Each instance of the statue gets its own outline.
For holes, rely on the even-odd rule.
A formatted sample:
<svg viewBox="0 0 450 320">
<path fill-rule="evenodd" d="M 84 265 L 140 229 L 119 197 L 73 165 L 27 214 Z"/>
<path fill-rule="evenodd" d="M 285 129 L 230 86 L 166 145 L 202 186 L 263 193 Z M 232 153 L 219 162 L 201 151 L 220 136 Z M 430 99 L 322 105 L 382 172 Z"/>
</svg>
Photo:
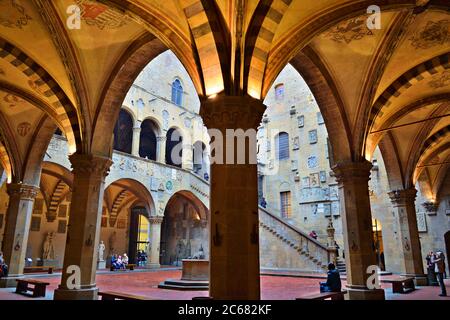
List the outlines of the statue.
<svg viewBox="0 0 450 320">
<path fill-rule="evenodd" d="M 103 241 L 101 241 L 99 245 L 98 252 L 98 261 L 104 261 L 104 257 L 105 245 Z"/>
<path fill-rule="evenodd" d="M 198 252 L 193 255 L 192 259 L 196 259 L 201 260 L 205 259 L 204 249 L 203 249 L 202 245 L 201 245 Z"/>
<path fill-rule="evenodd" d="M 43 245 L 43 260 L 54 260 L 55 256 L 54 252 L 53 239 L 53 232 L 49 232 Z"/>
</svg>

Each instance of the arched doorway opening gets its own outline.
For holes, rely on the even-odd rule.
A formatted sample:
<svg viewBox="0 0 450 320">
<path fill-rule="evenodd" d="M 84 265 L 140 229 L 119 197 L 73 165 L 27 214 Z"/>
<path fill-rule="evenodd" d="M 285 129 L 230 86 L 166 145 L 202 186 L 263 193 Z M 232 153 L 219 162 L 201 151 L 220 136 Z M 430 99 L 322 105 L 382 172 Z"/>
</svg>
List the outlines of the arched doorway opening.
<svg viewBox="0 0 450 320">
<path fill-rule="evenodd" d="M 182 168 L 182 146 L 183 138 L 180 131 L 176 128 L 172 128 L 167 131 L 166 150 L 166 164 Z"/>
<path fill-rule="evenodd" d="M 121 109 L 120 112 L 119 117 L 116 123 L 114 130 L 114 149 L 126 153 L 131 154 L 132 149 L 133 129 L 133 121 L 132 117 L 128 111 Z"/>
<path fill-rule="evenodd" d="M 161 228 L 161 265 L 173 265 L 180 266 L 182 260 L 191 257 L 202 249 L 206 256 L 209 256 L 209 234 L 207 226 L 207 210 L 200 200 L 191 193 L 187 191 L 181 191 L 172 196 L 166 207 Z"/>
<path fill-rule="evenodd" d="M 104 242 L 106 247 L 107 266 L 108 266 L 112 255 L 123 255 L 125 252 L 129 258 L 129 263 L 133 264 L 137 264 L 138 252 L 143 250 L 149 257 L 149 251 L 148 253 L 151 232 L 150 228 L 149 217 L 154 214 L 155 208 L 154 202 L 151 194 L 144 184 L 136 180 L 128 178 L 124 178 L 111 182 L 105 190 L 104 195 L 102 221 L 101 238 Z"/>
<path fill-rule="evenodd" d="M 157 159 L 157 139 L 158 127 L 156 123 L 149 119 L 147 119 L 142 122 L 141 127 L 140 139 L 139 152 L 139 157 L 145 158 L 156 161 Z"/>
</svg>

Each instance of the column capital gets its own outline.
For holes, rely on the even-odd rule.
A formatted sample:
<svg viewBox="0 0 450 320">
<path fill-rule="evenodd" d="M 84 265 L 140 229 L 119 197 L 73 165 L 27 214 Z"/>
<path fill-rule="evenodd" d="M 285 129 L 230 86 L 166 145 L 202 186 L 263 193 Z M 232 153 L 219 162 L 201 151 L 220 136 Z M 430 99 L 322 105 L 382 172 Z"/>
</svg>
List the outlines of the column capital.
<svg viewBox="0 0 450 320">
<path fill-rule="evenodd" d="M 113 162 L 110 158 L 107 157 L 95 156 L 91 154 L 81 154 L 75 153 L 71 155 L 70 154 L 69 159 L 71 163 L 73 174 L 94 174 L 104 178 L 108 175 L 111 166 Z"/>
<path fill-rule="evenodd" d="M 9 196 L 11 196 L 18 195 L 21 199 L 28 200 L 34 200 L 39 192 L 39 188 L 35 186 L 28 185 L 21 183 L 9 183 L 11 184 L 7 184 L 7 192 Z"/>
<path fill-rule="evenodd" d="M 249 96 L 229 96 L 221 94 L 213 98 L 203 100 L 201 104 L 200 113 L 204 123 L 208 129 L 217 129 L 224 131 L 227 129 L 241 129 L 245 130 L 252 129 L 257 129 L 261 122 L 262 117 L 266 108 L 262 101 L 253 98 Z"/>
<path fill-rule="evenodd" d="M 356 180 L 361 180 L 368 181 L 370 180 L 370 176 L 372 165 L 372 163 L 366 160 L 356 162 L 350 161 L 340 162 L 334 165 L 332 168 L 338 183 L 343 183 L 347 181 Z"/>
<path fill-rule="evenodd" d="M 167 138 L 166 136 L 160 136 L 156 137 L 156 140 L 160 142 L 164 142 L 168 139 Z"/>
<path fill-rule="evenodd" d="M 408 188 L 410 189 L 406 189 L 394 190 L 388 193 L 392 203 L 396 205 L 403 205 L 409 202 L 414 202 L 416 198 L 417 192 L 418 191 L 414 188 Z"/>
<path fill-rule="evenodd" d="M 150 216 L 149 219 L 150 224 L 154 225 L 155 224 L 161 224 L 163 222 L 163 218 L 165 217 L 161 216 Z"/>
</svg>

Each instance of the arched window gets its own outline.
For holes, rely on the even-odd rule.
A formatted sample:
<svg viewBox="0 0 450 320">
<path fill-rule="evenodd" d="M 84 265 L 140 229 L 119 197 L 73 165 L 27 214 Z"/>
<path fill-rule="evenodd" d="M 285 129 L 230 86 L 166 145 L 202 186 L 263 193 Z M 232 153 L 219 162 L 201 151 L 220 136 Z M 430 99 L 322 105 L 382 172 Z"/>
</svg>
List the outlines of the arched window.
<svg viewBox="0 0 450 320">
<path fill-rule="evenodd" d="M 281 132 L 276 138 L 276 151 L 277 159 L 280 160 L 288 159 L 289 157 L 289 137 L 288 133 L 284 132 Z"/>
<path fill-rule="evenodd" d="M 284 98 L 284 84 L 279 84 L 275 86 L 275 98 L 276 100 L 280 100 Z"/>
<path fill-rule="evenodd" d="M 141 127 L 140 139 L 139 152 L 139 157 L 145 158 L 156 161 L 157 157 L 157 142 L 156 133 L 158 132 L 157 126 L 152 120 L 147 119 L 142 122 Z"/>
<path fill-rule="evenodd" d="M 182 106 L 183 90 L 180 80 L 176 79 L 172 84 L 172 97 L 171 101 L 175 104 L 179 106 Z"/>
<path fill-rule="evenodd" d="M 167 132 L 166 147 L 166 164 L 176 166 L 182 168 L 182 137 L 181 133 L 177 130 L 172 128 Z"/>
<path fill-rule="evenodd" d="M 131 115 L 126 111 L 123 108 L 120 112 L 119 117 L 115 126 L 114 131 L 114 149 L 126 153 L 131 154 L 132 146 L 133 132 L 133 121 Z"/>
<path fill-rule="evenodd" d="M 205 160 L 206 155 L 205 153 L 206 147 L 204 143 L 200 141 L 198 141 L 194 143 L 193 148 L 193 169 L 195 173 L 200 174 L 207 169 L 206 168 Z"/>
</svg>

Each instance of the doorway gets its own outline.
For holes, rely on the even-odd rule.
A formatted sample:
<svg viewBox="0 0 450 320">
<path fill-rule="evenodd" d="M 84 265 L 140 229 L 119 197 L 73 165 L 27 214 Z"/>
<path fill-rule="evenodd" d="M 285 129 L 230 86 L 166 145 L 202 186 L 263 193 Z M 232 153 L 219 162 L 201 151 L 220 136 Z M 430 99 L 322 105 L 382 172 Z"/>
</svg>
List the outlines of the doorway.
<svg viewBox="0 0 450 320">
<path fill-rule="evenodd" d="M 134 207 L 131 211 L 130 223 L 129 236 L 129 245 L 128 249 L 129 255 L 129 264 L 137 264 L 138 260 L 138 252 L 147 252 L 149 244 L 150 234 L 150 223 L 149 223 L 147 210 L 143 207 Z"/>
</svg>

